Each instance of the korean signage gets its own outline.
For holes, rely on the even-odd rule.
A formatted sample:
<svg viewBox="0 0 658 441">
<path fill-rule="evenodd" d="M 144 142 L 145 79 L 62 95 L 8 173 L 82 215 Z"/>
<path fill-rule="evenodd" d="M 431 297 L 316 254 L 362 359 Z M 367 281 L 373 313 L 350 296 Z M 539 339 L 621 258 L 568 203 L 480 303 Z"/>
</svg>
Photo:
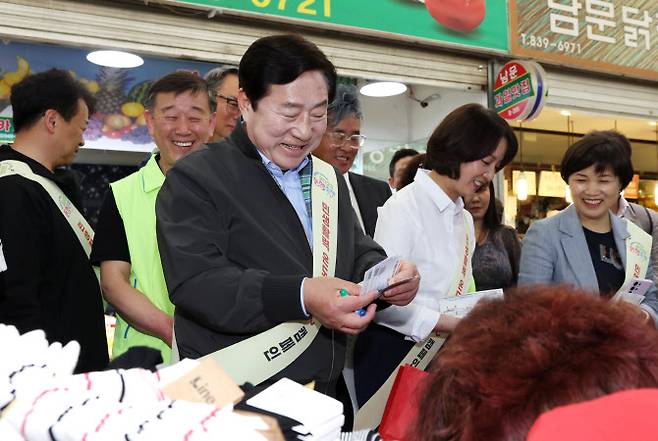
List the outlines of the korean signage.
<svg viewBox="0 0 658 441">
<path fill-rule="evenodd" d="M 635 76 L 658 80 L 658 1 L 651 0 L 510 0 L 510 14 L 511 52 L 516 55 L 529 56 L 571 66 L 578 66 L 592 70 Z"/>
<path fill-rule="evenodd" d="M 254 15 L 268 19 L 292 21 L 301 21 L 318 27 L 342 30 L 347 30 L 400 39 L 429 42 L 478 48 L 500 52 L 508 52 L 507 7 L 504 1 L 498 0 L 158 0 L 165 3 L 183 5 L 204 9 L 215 9 L 234 12 L 245 15 Z"/>
<path fill-rule="evenodd" d="M 546 100 L 548 86 L 545 79 L 544 71 L 537 62 L 513 60 L 502 67 L 496 77 L 493 90 L 494 106 L 497 113 L 507 120 L 517 121 L 530 120 L 538 116 Z"/>
<path fill-rule="evenodd" d="M 5 142 L 11 142 L 14 140 L 13 119 L 10 117 L 0 117 L 0 143 Z"/>
</svg>

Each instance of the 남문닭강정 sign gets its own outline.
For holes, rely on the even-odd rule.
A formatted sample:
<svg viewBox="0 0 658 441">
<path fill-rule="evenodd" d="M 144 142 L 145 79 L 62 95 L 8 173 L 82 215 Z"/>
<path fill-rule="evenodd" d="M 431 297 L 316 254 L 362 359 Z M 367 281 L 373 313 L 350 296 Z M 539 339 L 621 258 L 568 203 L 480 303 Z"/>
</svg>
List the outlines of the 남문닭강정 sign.
<svg viewBox="0 0 658 441">
<path fill-rule="evenodd" d="M 602 71 L 658 80 L 658 1 L 651 0 L 510 0 L 510 30 L 511 52 L 515 55 L 527 56 L 560 64 L 580 67 L 598 72 Z"/>
<path fill-rule="evenodd" d="M 495 79 L 493 94 L 494 107 L 497 113 L 506 120 L 515 121 L 531 120 L 538 116 L 546 100 L 548 89 L 543 69 L 538 63 L 531 61 L 512 60 L 503 66 L 498 73 Z"/>
</svg>

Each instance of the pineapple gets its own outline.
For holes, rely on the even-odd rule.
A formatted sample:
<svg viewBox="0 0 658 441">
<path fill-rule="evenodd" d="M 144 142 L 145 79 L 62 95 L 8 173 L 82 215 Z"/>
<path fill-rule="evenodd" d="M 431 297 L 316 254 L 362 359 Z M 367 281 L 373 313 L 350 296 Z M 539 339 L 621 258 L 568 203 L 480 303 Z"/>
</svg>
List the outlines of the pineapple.
<svg viewBox="0 0 658 441">
<path fill-rule="evenodd" d="M 125 85 L 127 81 L 127 69 L 107 67 L 101 67 L 97 76 L 97 80 L 100 90 L 95 95 L 97 102 L 97 111 L 103 114 L 108 115 L 120 112 L 121 105 L 127 100 L 124 94 Z"/>
</svg>

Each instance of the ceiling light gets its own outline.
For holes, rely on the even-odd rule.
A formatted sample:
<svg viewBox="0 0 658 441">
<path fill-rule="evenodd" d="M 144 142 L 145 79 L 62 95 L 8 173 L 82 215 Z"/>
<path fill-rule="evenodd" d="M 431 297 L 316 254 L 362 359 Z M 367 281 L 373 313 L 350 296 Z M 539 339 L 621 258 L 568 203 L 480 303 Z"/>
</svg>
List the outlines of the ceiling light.
<svg viewBox="0 0 658 441">
<path fill-rule="evenodd" d="M 571 112 L 567 110 L 563 110 L 559 112 L 561 113 L 560 114 L 564 116 L 571 116 Z"/>
<path fill-rule="evenodd" d="M 518 200 L 523 201 L 527 200 L 528 196 L 528 182 L 524 172 L 522 171 L 519 176 L 516 182 L 516 192 Z"/>
<path fill-rule="evenodd" d="M 360 93 L 366 96 L 375 97 L 385 97 L 397 95 L 404 93 L 407 89 L 407 87 L 405 84 L 398 82 L 375 82 L 364 85 L 360 90 Z"/>
<path fill-rule="evenodd" d="M 88 61 L 95 64 L 108 67 L 123 68 L 132 68 L 140 66 L 144 63 L 143 59 L 137 55 L 121 51 L 101 50 L 103 51 L 94 51 L 89 53 L 86 57 Z"/>
<path fill-rule="evenodd" d="M 653 121 L 649 122 L 649 125 L 654 126 L 654 127 L 658 125 L 658 123 L 656 121 Z"/>
</svg>

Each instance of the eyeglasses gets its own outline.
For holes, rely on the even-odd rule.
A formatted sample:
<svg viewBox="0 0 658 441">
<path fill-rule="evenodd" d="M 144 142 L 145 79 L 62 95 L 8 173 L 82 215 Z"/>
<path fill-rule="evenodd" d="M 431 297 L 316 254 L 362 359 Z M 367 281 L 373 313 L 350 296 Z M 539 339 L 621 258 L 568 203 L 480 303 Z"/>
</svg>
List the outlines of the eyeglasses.
<svg viewBox="0 0 658 441">
<path fill-rule="evenodd" d="M 228 112 L 235 113 L 239 113 L 239 108 L 237 99 L 229 97 L 224 96 L 220 94 L 216 94 L 216 97 L 220 98 L 226 101 L 226 109 Z"/>
<path fill-rule="evenodd" d="M 352 146 L 357 148 L 363 146 L 366 136 L 358 134 L 356 134 L 349 136 L 342 132 L 328 132 L 328 135 L 331 139 L 333 144 L 338 146 L 342 146 L 347 143 Z"/>
</svg>

